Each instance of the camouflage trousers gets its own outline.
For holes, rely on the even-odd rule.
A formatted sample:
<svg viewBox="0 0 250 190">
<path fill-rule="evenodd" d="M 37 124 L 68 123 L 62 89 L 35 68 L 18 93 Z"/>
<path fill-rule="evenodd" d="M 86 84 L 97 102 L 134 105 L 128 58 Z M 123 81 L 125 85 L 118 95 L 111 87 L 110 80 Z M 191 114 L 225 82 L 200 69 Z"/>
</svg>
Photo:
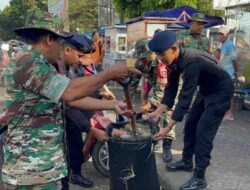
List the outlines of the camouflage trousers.
<svg viewBox="0 0 250 190">
<path fill-rule="evenodd" d="M 4 183 L 5 190 L 61 190 L 61 180 L 57 180 L 57 181 L 49 183 L 36 185 L 20 185 L 22 186 L 7 184 L 8 183 Z"/>
<path fill-rule="evenodd" d="M 161 116 L 160 115 L 160 120 L 157 125 L 158 129 L 164 127 L 166 127 L 167 123 L 170 121 L 171 117 L 171 116 L 166 113 L 168 112 L 163 112 Z M 169 133 L 165 135 L 164 139 L 168 139 L 175 140 L 176 138 L 175 129 L 175 125 L 169 132 Z M 152 107 L 154 108 L 149 111 L 150 112 L 156 111 L 154 110 L 158 107 L 154 106 Z"/>
<path fill-rule="evenodd" d="M 164 114 L 163 112 L 160 120 L 158 124 L 159 127 L 165 127 L 170 120 L 171 118 L 171 116 L 164 112 Z M 174 126 L 169 133 L 165 135 L 164 139 L 168 139 L 175 140 L 176 138 L 175 130 L 175 126 Z"/>
</svg>

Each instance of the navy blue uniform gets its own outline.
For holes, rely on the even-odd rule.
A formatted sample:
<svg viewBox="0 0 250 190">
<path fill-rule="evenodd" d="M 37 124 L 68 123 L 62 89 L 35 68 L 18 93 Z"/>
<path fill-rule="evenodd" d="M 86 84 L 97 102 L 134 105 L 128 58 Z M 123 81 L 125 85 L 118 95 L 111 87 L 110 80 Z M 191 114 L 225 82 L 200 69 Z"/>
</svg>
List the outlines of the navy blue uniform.
<svg viewBox="0 0 250 190">
<path fill-rule="evenodd" d="M 183 157 L 183 161 L 188 162 L 192 162 L 193 154 L 195 154 L 195 159 L 196 167 L 205 169 L 208 165 L 211 157 L 210 155 L 213 145 L 213 141 L 219 126 L 221 123 L 225 113 L 230 107 L 230 103 L 233 93 L 233 83 L 227 72 L 219 67 L 216 60 L 213 57 L 206 53 L 195 49 L 184 49 L 180 48 L 180 55 L 177 62 L 171 64 L 172 71 L 169 73 L 168 84 L 166 88 L 162 103 L 172 108 L 177 93 L 179 81 L 179 77 L 182 76 L 183 80 L 182 90 L 179 95 L 179 99 L 172 117 L 173 120 L 178 121 L 182 121 L 184 116 L 187 112 L 191 103 L 193 95 L 198 85 L 199 93 L 195 100 L 186 120 L 185 127 Z"/>
</svg>

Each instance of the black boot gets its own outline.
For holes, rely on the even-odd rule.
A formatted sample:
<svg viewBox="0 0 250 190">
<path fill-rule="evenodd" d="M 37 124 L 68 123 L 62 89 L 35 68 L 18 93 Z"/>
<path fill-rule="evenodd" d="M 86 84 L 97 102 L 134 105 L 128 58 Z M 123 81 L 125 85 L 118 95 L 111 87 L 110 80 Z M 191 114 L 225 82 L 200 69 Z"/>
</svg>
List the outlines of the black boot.
<svg viewBox="0 0 250 190">
<path fill-rule="evenodd" d="M 63 178 L 62 177 L 61 182 L 62 186 L 61 190 L 69 190 L 69 177 L 68 176 Z"/>
<path fill-rule="evenodd" d="M 190 179 L 180 187 L 180 190 L 198 190 L 205 189 L 207 187 L 207 183 L 205 179 L 205 169 L 203 169 L 195 168 L 195 170 L 193 175 L 194 176 L 190 178 L 192 179 Z"/>
<path fill-rule="evenodd" d="M 82 176 L 80 172 L 73 172 L 72 170 L 71 181 L 74 185 L 75 184 L 79 185 L 83 187 L 93 187 L 94 184 L 93 181 L 90 180 Z"/>
<path fill-rule="evenodd" d="M 171 150 L 172 142 L 172 140 L 170 139 L 163 139 L 163 146 L 162 144 L 163 150 L 163 161 L 166 163 L 170 163 L 172 161 L 173 157 Z"/>
<path fill-rule="evenodd" d="M 171 172 L 181 171 L 192 172 L 193 170 L 193 164 L 190 160 L 190 162 L 185 162 L 182 160 L 178 161 L 177 161 L 166 165 L 166 169 Z"/>
</svg>

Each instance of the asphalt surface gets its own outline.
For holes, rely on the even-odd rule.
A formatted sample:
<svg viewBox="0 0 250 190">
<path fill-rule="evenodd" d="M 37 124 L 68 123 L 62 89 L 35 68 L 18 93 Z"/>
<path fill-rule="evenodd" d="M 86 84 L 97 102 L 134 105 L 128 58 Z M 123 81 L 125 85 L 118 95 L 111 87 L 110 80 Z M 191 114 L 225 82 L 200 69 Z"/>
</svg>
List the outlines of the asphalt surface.
<svg viewBox="0 0 250 190">
<path fill-rule="evenodd" d="M 206 177 L 208 185 L 207 190 L 250 190 L 250 137 L 249 139 L 250 131 L 250 111 L 240 111 L 235 111 L 235 121 L 223 121 L 218 131 L 214 141 L 213 146 L 212 157 L 210 165 L 207 170 Z M 186 172 L 167 172 L 160 156 L 159 156 L 157 160 L 158 171 L 159 175 L 160 181 L 163 187 L 168 190 L 178 190 L 180 186 L 184 183 L 191 177 L 192 173 Z M 183 123 L 179 123 L 176 129 L 177 140 L 173 144 L 172 151 L 174 155 L 174 160 L 177 160 L 181 158 L 182 149 L 183 145 Z"/>
<path fill-rule="evenodd" d="M 235 121 L 224 121 L 220 127 L 214 142 L 214 148 L 212 154 L 211 164 L 207 171 L 206 177 L 208 184 L 207 190 L 250 190 L 250 137 L 249 139 L 250 131 L 250 111 L 242 111 L 235 111 Z M 161 159 L 162 155 L 161 149 L 156 152 L 156 160 L 159 178 L 162 187 L 168 190 L 176 190 L 190 177 L 192 173 L 179 172 L 173 173 L 166 172 L 165 165 Z M 82 174 L 86 177 L 94 181 L 94 188 L 84 188 L 70 183 L 70 190 L 80 190 L 84 189 L 95 190 L 109 190 L 109 178 L 103 176 L 95 170 L 91 160 L 90 160 L 82 166 Z M 174 155 L 174 160 L 178 160 L 181 156 L 183 144 L 183 123 L 179 123 L 176 128 L 177 140 L 173 143 L 172 152 Z M 117 95 L 118 99 L 122 99 L 123 94 L 121 90 L 114 90 L 115 94 Z M 136 109 L 139 107 L 140 98 L 138 94 L 134 101 Z M 0 101 L 3 100 L 4 89 L 0 87 Z M 4 189 L 3 188 L 0 183 L 0 190 Z M 147 190 L 146 188 L 142 190 Z"/>
</svg>

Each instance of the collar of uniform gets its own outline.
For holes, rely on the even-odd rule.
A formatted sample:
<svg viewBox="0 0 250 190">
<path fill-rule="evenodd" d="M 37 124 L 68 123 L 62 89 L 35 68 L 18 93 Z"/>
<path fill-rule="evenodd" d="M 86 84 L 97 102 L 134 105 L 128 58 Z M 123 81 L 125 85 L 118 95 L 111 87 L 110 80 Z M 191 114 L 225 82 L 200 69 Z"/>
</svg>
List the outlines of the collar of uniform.
<svg viewBox="0 0 250 190">
<path fill-rule="evenodd" d="M 189 30 L 189 35 L 193 36 L 191 37 L 197 37 L 205 35 L 202 33 L 195 33 L 190 31 L 192 30 Z"/>
<path fill-rule="evenodd" d="M 45 58 L 42 54 L 41 52 L 34 48 L 32 48 L 31 51 L 35 56 L 36 57 L 40 57 L 41 59 L 45 59 Z"/>
<path fill-rule="evenodd" d="M 41 60 L 42 61 L 50 67 L 56 72 L 57 72 L 55 68 L 55 67 L 52 66 L 52 63 L 51 65 L 45 57 L 44 57 L 40 51 L 34 48 L 33 47 L 30 51 L 33 53 L 34 57 L 39 57 Z"/>
<path fill-rule="evenodd" d="M 180 68 L 183 61 L 182 62 L 183 58 L 183 52 L 186 50 L 184 49 L 183 48 L 179 46 L 180 52 L 179 53 L 178 60 L 174 62 L 174 63 L 170 65 L 170 69 L 171 68 L 176 71 L 179 69 L 177 68 Z"/>
</svg>

